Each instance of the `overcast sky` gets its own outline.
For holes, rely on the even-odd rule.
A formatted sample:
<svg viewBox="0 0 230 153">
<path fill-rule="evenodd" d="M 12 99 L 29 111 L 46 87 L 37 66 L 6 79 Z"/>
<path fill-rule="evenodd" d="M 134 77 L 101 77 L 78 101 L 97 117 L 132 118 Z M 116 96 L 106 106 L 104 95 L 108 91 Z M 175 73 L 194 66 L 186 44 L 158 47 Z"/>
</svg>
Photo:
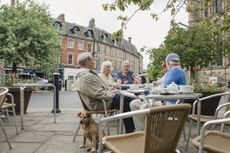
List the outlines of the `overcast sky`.
<svg viewBox="0 0 230 153">
<path fill-rule="evenodd" d="M 50 11 L 55 19 L 59 14 L 64 13 L 66 21 L 78 24 L 83 26 L 87 26 L 90 19 L 95 18 L 96 27 L 104 30 L 111 33 L 115 31 L 120 28 L 120 22 L 118 22 L 117 18 L 122 12 L 106 12 L 103 10 L 101 5 L 106 2 L 113 1 L 111 0 L 35 0 L 40 3 L 44 3 L 49 6 Z M 136 46 L 138 50 L 144 46 L 151 47 L 158 47 L 163 41 L 170 27 L 170 20 L 171 18 L 168 12 L 161 15 L 158 21 L 153 20 L 150 16 L 150 11 L 143 11 L 136 14 L 134 18 L 131 20 L 127 26 L 127 28 L 124 32 L 124 38 L 132 37 L 132 43 Z M 166 4 L 167 0 L 155 0 L 155 1 L 151 8 L 151 12 L 160 12 Z M 186 12 L 183 10 L 177 15 L 176 20 L 177 22 L 181 22 L 187 25 L 188 17 Z M 130 15 L 135 9 L 135 7 L 130 7 L 123 15 Z M 143 54 L 144 58 L 144 67 L 146 67 L 149 61 L 147 56 Z M 0 0 L 1 3 L 10 3 L 10 0 Z"/>
</svg>

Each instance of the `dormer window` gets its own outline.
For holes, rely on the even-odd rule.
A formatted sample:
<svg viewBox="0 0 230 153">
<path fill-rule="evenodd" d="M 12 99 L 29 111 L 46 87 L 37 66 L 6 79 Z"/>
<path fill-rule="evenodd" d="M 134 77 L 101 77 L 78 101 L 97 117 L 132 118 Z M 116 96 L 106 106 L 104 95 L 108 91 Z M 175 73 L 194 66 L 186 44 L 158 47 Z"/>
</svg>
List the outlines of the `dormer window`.
<svg viewBox="0 0 230 153">
<path fill-rule="evenodd" d="M 92 38 L 93 32 L 94 34 L 93 30 L 88 29 L 85 33 L 84 31 L 85 36 L 91 38 Z"/>
<path fill-rule="evenodd" d="M 105 33 L 101 35 L 102 41 L 104 41 L 105 42 L 108 37 L 108 34 Z"/>
<path fill-rule="evenodd" d="M 73 26 L 70 30 L 72 34 L 77 35 L 80 30 L 80 28 L 76 26 Z"/>
<path fill-rule="evenodd" d="M 117 41 L 118 40 L 114 39 L 112 41 L 114 45 L 117 45 Z"/>
<path fill-rule="evenodd" d="M 57 29 L 60 29 L 62 27 L 62 23 L 60 21 L 56 21 L 55 20 L 54 25 Z"/>
</svg>

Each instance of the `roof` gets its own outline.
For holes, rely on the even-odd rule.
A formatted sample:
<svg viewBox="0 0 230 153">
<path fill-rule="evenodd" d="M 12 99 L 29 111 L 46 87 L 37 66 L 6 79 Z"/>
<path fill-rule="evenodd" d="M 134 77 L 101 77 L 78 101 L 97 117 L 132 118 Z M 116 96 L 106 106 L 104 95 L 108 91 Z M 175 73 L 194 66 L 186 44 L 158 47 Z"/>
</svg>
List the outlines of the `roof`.
<svg viewBox="0 0 230 153">
<path fill-rule="evenodd" d="M 118 48 L 138 57 L 142 56 L 137 50 L 137 48 L 132 43 L 127 40 L 123 39 L 119 39 L 114 40 L 112 37 L 112 34 L 104 30 L 103 30 L 96 28 L 93 29 L 89 27 L 85 27 L 77 24 L 75 23 L 71 23 L 61 20 L 55 19 L 54 24 L 54 26 L 56 26 L 60 35 L 61 35 L 78 38 L 78 39 L 82 39 L 86 40 L 99 42 L 102 43 Z M 95 40 L 94 38 L 95 36 Z"/>
</svg>

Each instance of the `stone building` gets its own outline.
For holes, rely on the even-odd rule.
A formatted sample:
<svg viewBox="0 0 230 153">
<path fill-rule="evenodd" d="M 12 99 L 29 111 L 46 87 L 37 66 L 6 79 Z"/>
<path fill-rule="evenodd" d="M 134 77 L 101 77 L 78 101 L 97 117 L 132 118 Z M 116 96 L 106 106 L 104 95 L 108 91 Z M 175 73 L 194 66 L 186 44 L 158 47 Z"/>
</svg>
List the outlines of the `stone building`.
<svg viewBox="0 0 230 153">
<path fill-rule="evenodd" d="M 73 69 L 73 67 L 77 67 L 77 58 L 80 53 L 85 52 L 90 52 L 94 55 L 96 62 L 96 68 L 99 72 L 102 62 L 108 60 L 112 62 L 113 66 L 113 71 L 121 71 L 121 62 L 128 59 L 131 63 L 131 70 L 135 72 L 135 73 L 139 73 L 143 72 L 143 58 L 141 54 L 137 51 L 136 47 L 132 44 L 131 39 L 127 40 L 123 39 L 113 39 L 112 34 L 104 30 L 98 29 L 95 25 L 95 21 L 93 17 L 89 22 L 89 25 L 86 27 L 73 23 L 66 22 L 64 14 L 61 14 L 55 21 L 54 25 L 57 29 L 61 37 L 62 50 L 61 57 L 61 63 L 65 68 L 69 68 Z"/>
<path fill-rule="evenodd" d="M 208 2 L 207 4 L 205 0 L 188 0 L 188 5 L 191 10 L 189 14 L 189 25 L 191 25 L 199 22 L 206 18 L 211 19 L 211 17 L 215 21 L 217 26 L 222 23 L 222 22 L 224 18 L 223 14 L 226 14 L 230 15 L 230 0 L 213 0 Z M 199 73 L 199 77 L 201 82 L 210 82 L 210 80 L 214 77 L 218 78 L 216 79 L 218 83 L 225 84 L 229 81 L 230 81 L 230 55 L 228 54 L 226 55 L 220 58 L 220 59 L 218 63 L 215 64 L 217 65 L 212 65 L 208 68 L 202 69 Z M 230 35 L 229 33 L 225 33 L 223 38 L 221 39 L 227 39 L 229 40 Z"/>
</svg>

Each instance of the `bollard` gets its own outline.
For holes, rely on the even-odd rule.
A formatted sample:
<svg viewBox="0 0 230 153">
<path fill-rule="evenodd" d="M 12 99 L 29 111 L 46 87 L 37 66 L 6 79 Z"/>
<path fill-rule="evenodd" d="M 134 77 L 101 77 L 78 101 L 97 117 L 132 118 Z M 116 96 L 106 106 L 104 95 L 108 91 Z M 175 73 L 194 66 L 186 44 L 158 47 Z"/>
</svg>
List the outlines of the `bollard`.
<svg viewBox="0 0 230 153">
<path fill-rule="evenodd" d="M 57 73 L 53 73 L 54 80 L 53 83 L 55 85 L 56 89 L 56 113 L 60 113 L 61 111 L 59 108 L 59 75 L 61 74 Z M 54 113 L 54 109 L 55 109 L 53 105 L 53 108 L 52 113 Z"/>
<path fill-rule="evenodd" d="M 65 80 L 65 91 L 67 91 L 67 80 Z"/>
</svg>

